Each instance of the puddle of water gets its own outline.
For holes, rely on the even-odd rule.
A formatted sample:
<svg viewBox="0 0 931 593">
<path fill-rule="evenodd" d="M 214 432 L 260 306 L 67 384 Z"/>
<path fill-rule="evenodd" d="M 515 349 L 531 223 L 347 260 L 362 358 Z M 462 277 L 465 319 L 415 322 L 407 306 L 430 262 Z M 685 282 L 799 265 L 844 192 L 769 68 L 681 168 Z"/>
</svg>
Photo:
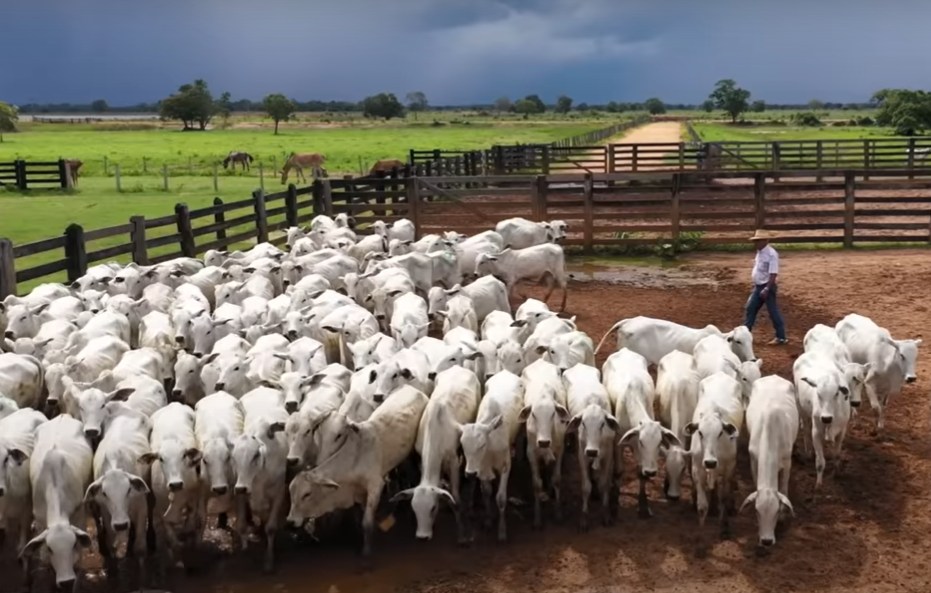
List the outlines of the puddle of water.
<svg viewBox="0 0 931 593">
<path fill-rule="evenodd" d="M 572 262 L 567 266 L 574 282 L 597 282 L 645 288 L 668 288 L 688 286 L 704 286 L 716 288 L 720 285 L 720 278 L 709 271 L 682 266 L 684 262 L 670 262 L 656 259 L 633 263 L 622 259 L 615 263 L 609 260 L 603 263 L 581 262 Z"/>
</svg>

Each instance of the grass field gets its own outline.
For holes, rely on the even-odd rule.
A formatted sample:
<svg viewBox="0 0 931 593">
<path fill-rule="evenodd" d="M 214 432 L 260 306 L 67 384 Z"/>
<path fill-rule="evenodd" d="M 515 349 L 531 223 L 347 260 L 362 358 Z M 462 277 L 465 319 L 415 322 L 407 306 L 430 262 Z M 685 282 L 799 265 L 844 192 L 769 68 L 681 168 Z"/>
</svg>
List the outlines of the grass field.
<svg viewBox="0 0 931 593">
<path fill-rule="evenodd" d="M 891 129 L 882 127 L 845 126 L 841 127 L 827 126 L 818 127 L 776 126 L 758 125 L 750 126 L 703 122 L 696 122 L 692 125 L 704 141 L 769 141 L 767 142 L 802 140 L 834 140 L 884 138 L 895 137 Z"/>
</svg>

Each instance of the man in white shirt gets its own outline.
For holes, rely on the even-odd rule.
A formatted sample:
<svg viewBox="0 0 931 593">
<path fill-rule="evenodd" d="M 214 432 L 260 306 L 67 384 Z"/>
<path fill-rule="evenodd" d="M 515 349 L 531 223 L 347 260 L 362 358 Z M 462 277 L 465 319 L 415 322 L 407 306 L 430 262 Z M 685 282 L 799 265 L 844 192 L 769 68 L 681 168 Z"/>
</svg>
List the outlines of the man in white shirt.
<svg viewBox="0 0 931 593">
<path fill-rule="evenodd" d="M 777 282 L 779 271 L 779 254 L 773 247 L 768 244 L 770 236 L 766 231 L 758 230 L 750 239 L 756 250 L 756 254 L 751 277 L 753 284 L 753 289 L 746 305 L 746 315 L 744 324 L 748 329 L 752 329 L 759 311 L 765 303 L 776 334 L 770 345 L 783 345 L 788 342 L 783 319 L 777 303 Z"/>
</svg>

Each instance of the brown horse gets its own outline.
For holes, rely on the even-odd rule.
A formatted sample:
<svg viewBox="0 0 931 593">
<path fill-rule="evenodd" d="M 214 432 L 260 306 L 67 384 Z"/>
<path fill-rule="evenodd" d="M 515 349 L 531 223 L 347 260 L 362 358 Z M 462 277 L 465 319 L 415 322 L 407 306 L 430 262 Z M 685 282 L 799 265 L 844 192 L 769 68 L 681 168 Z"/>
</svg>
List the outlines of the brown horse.
<svg viewBox="0 0 931 593">
<path fill-rule="evenodd" d="M 74 159 L 68 159 L 64 160 L 66 172 L 71 178 L 71 187 L 77 187 L 78 183 L 79 170 L 83 164 L 82 160 Z"/>
<path fill-rule="evenodd" d="M 405 162 L 398 159 L 383 159 L 377 161 L 371 168 L 369 172 L 369 176 L 373 176 L 379 173 L 383 173 L 387 174 L 396 169 L 400 171 L 404 170 L 407 165 Z"/>
<path fill-rule="evenodd" d="M 304 168 L 311 168 L 314 179 L 327 176 L 327 172 L 323 165 L 324 165 L 326 158 L 322 153 L 296 153 L 292 152 L 284 164 L 282 170 L 281 183 L 285 184 L 288 178 L 289 172 L 292 168 L 296 170 L 297 177 L 306 183 L 306 178 L 303 172 Z"/>
<path fill-rule="evenodd" d="M 248 170 L 252 161 L 254 160 L 253 156 L 248 153 L 239 151 L 231 151 L 222 162 L 224 169 L 228 168 L 231 162 L 233 170 L 238 162 L 241 165 L 243 170 Z"/>
</svg>

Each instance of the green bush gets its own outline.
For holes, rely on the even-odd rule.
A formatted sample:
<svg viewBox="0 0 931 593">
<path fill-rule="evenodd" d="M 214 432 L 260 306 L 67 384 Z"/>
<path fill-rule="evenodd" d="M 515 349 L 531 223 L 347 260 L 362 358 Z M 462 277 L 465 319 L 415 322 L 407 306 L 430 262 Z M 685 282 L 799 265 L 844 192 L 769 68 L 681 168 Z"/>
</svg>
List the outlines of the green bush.
<svg viewBox="0 0 931 593">
<path fill-rule="evenodd" d="M 794 125 L 807 127 L 818 127 L 822 125 L 821 121 L 815 113 L 811 112 L 800 112 L 792 115 L 792 121 Z"/>
</svg>

